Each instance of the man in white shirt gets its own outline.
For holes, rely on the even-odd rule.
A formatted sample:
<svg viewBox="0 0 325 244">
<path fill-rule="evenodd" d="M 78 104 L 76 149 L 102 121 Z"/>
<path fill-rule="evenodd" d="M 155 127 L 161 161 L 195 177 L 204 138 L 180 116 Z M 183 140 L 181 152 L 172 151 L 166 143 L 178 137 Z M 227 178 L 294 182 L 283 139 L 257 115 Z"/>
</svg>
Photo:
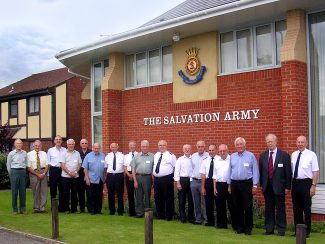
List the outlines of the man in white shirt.
<svg viewBox="0 0 325 244">
<path fill-rule="evenodd" d="M 78 203 L 77 194 L 77 188 L 79 173 L 82 163 L 81 157 L 79 152 L 74 149 L 75 145 L 75 141 L 72 139 L 67 139 L 67 151 L 63 155 L 61 159 L 62 175 L 61 173 L 62 179 L 62 184 L 64 200 L 64 210 L 66 214 L 70 213 L 77 213 L 77 207 Z M 71 208 L 69 207 L 70 199 L 71 199 Z M 71 194 L 71 198 L 70 197 Z"/>
<path fill-rule="evenodd" d="M 154 164 L 153 168 L 154 182 L 154 194 L 155 202 L 158 218 L 159 219 L 165 219 L 168 221 L 172 220 L 174 215 L 174 182 L 173 178 L 174 174 L 174 168 L 176 161 L 175 155 L 167 151 L 167 142 L 164 140 L 159 140 L 158 145 L 159 150 L 154 156 Z"/>
<path fill-rule="evenodd" d="M 64 212 L 63 206 L 64 206 L 63 200 L 63 196 L 61 170 L 61 165 L 60 161 L 63 155 L 66 151 L 66 148 L 62 147 L 62 136 L 59 135 L 55 136 L 54 141 L 55 146 L 49 149 L 47 153 L 49 170 L 49 176 L 50 194 L 51 200 L 57 197 L 57 188 L 59 192 L 59 206 L 58 208 L 60 212 Z"/>
<path fill-rule="evenodd" d="M 33 145 L 35 149 L 27 153 L 27 165 L 29 173 L 30 183 L 33 194 L 33 201 L 34 199 L 33 208 L 33 213 L 37 213 L 41 212 L 42 213 L 46 211 L 47 195 L 48 188 L 47 175 L 48 167 L 47 154 L 42 150 L 42 144 L 40 140 L 35 140 Z"/>
<path fill-rule="evenodd" d="M 192 195 L 190 185 L 190 178 L 192 174 L 192 170 L 191 151 L 191 145 L 185 144 L 183 148 L 184 155 L 178 158 L 176 162 L 174 174 L 174 178 L 178 192 L 179 209 L 180 219 L 182 223 L 190 222 L 194 222 L 194 215 L 193 217 L 194 209 Z M 187 216 L 185 211 L 186 207 L 186 200 L 188 204 L 188 209 Z"/>
<path fill-rule="evenodd" d="M 305 136 L 298 136 L 296 143 L 298 150 L 292 153 L 291 159 L 293 175 L 292 188 L 292 197 L 294 217 L 294 222 L 295 226 L 298 224 L 305 224 L 307 227 L 306 233 L 306 237 L 309 237 L 311 230 L 311 207 L 312 203 L 311 199 L 315 194 L 319 171 L 319 167 L 317 157 L 315 153 L 311 151 L 306 148 L 308 144 Z"/>
<path fill-rule="evenodd" d="M 213 145 L 209 145 L 209 157 L 204 160 L 201 165 L 200 171 L 201 175 L 201 192 L 205 199 L 206 206 L 207 222 L 204 226 L 215 226 L 214 209 L 214 204 L 215 200 L 213 183 L 213 179 L 214 163 L 219 157 L 217 154 L 217 150 L 216 145 L 211 144 Z"/>
<path fill-rule="evenodd" d="M 129 209 L 129 216 L 134 216 L 136 215 L 135 211 L 135 207 L 134 188 L 134 183 L 132 174 L 132 170 L 130 164 L 130 163 L 136 154 L 137 156 L 136 147 L 136 142 L 133 140 L 132 139 L 129 143 L 129 153 L 125 155 L 124 156 L 124 166 L 125 180 L 128 197 Z"/>
<path fill-rule="evenodd" d="M 191 189 L 194 205 L 195 220 L 194 224 L 200 224 L 203 222 L 205 225 L 207 219 L 206 215 L 205 200 L 201 193 L 201 176 L 200 171 L 201 165 L 203 160 L 207 158 L 209 155 L 205 150 L 205 142 L 201 140 L 197 142 L 196 146 L 198 151 L 192 155 L 192 166 L 193 170 L 191 180 Z"/>
<path fill-rule="evenodd" d="M 228 191 L 228 185 L 227 183 L 230 177 L 229 172 L 230 156 L 228 153 L 228 146 L 224 144 L 220 144 L 218 148 L 218 153 L 220 157 L 215 161 L 214 166 L 213 183 L 214 181 L 214 193 L 216 197 L 216 202 L 217 228 L 227 228 L 227 202 L 231 218 L 232 226 L 235 231 L 236 229 L 235 217 L 233 213 L 233 204 L 231 196 Z"/>
<path fill-rule="evenodd" d="M 114 215 L 116 210 L 115 207 L 115 194 L 117 194 L 118 200 L 118 209 L 117 211 L 119 216 L 122 216 L 124 212 L 123 193 L 124 195 L 124 155 L 118 151 L 119 145 L 116 143 L 112 143 L 110 146 L 111 153 L 110 151 L 105 158 L 105 163 L 107 167 L 106 177 L 105 175 L 108 190 L 109 194 L 108 198 L 109 206 L 109 214 Z"/>
</svg>

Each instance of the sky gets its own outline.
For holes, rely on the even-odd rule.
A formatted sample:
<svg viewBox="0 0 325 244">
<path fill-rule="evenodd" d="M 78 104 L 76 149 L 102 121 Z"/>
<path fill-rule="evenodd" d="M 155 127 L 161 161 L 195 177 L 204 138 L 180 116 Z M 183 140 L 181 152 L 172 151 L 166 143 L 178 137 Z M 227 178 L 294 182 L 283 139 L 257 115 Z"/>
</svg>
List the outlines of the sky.
<svg viewBox="0 0 325 244">
<path fill-rule="evenodd" d="M 61 51 L 88 43 L 103 38 L 101 35 L 109 35 L 122 32 L 136 28 L 183 2 L 183 0 L 95 0 L 11 0 L 9 1 L 1 1 L 0 14 L 0 88 L 20 80 L 33 74 L 55 69 L 64 66 L 53 56 Z"/>
</svg>

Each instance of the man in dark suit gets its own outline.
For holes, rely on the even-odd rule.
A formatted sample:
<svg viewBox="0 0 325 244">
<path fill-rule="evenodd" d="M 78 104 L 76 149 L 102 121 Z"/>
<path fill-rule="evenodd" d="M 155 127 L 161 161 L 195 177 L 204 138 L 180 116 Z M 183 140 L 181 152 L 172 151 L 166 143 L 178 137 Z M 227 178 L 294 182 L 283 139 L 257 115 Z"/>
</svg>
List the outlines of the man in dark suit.
<svg viewBox="0 0 325 244">
<path fill-rule="evenodd" d="M 279 236 L 284 236 L 286 229 L 285 195 L 289 193 L 291 186 L 292 171 L 291 170 L 291 163 L 289 154 L 277 148 L 277 137 L 273 134 L 268 134 L 266 137 L 266 142 L 268 150 L 262 153 L 259 160 L 260 172 L 260 185 L 261 185 L 265 200 L 265 226 L 266 230 L 265 235 L 269 235 L 274 234 L 275 225 Z M 276 210 L 276 217 L 275 214 L 275 208 Z"/>
</svg>

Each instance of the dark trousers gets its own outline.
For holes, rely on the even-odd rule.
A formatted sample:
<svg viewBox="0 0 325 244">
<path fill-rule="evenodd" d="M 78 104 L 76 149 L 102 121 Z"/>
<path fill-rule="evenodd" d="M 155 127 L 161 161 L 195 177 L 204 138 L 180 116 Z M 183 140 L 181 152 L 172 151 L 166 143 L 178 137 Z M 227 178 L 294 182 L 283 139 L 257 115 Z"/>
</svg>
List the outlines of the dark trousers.
<svg viewBox="0 0 325 244">
<path fill-rule="evenodd" d="M 207 220 L 207 224 L 213 226 L 215 225 L 214 206 L 215 202 L 215 198 L 213 186 L 213 179 L 208 179 L 210 178 L 206 179 L 205 184 L 206 196 L 205 194 L 206 210 Z"/>
<path fill-rule="evenodd" d="M 266 191 L 264 192 L 265 206 L 265 226 L 266 232 L 274 232 L 275 225 L 278 232 L 279 233 L 285 233 L 287 224 L 286 221 L 285 200 L 285 194 L 276 195 L 274 193 L 271 180 L 268 180 Z"/>
<path fill-rule="evenodd" d="M 13 212 L 18 212 L 17 202 L 18 194 L 19 192 L 19 197 L 20 203 L 19 207 L 21 212 L 26 212 L 26 169 L 24 168 L 19 168 L 17 169 L 12 167 L 10 175 L 10 180 L 12 195 L 12 206 Z"/>
<path fill-rule="evenodd" d="M 62 174 L 61 168 L 57 167 L 50 166 L 49 171 L 49 177 L 50 191 L 51 201 L 52 203 L 52 199 L 57 197 L 57 189 L 59 193 L 59 206 L 58 208 L 60 212 L 64 211 L 63 207 L 64 205 L 63 201 L 64 201 L 62 186 L 62 181 L 61 172 Z"/>
<path fill-rule="evenodd" d="M 295 226 L 298 224 L 306 224 L 307 227 L 306 234 L 310 234 L 311 228 L 311 205 L 312 203 L 310 195 L 310 189 L 312 185 L 312 179 L 305 179 L 301 180 L 297 179 L 299 180 L 293 180 L 292 185 L 292 198 L 293 206 L 294 218 L 294 222 Z"/>
<path fill-rule="evenodd" d="M 73 213 L 77 211 L 77 188 L 78 178 L 74 178 L 62 177 L 62 184 L 64 200 L 63 204 L 63 211 L 70 211 Z M 69 206 L 70 200 L 71 198 L 71 209 Z"/>
<path fill-rule="evenodd" d="M 192 194 L 190 184 L 190 178 L 188 177 L 180 177 L 180 182 L 182 189 L 178 191 L 179 210 L 180 218 L 181 221 L 184 221 L 189 220 L 187 221 L 193 222 L 194 220 L 194 208 Z M 186 200 L 188 204 L 188 209 L 187 216 L 185 210 L 186 208 Z"/>
<path fill-rule="evenodd" d="M 91 183 L 90 186 L 86 186 L 87 204 L 88 213 L 95 214 L 101 213 L 102 206 L 103 188 L 103 183 L 101 179 L 98 184 Z"/>
<path fill-rule="evenodd" d="M 84 178 L 83 168 L 82 167 L 79 171 L 79 177 L 76 179 L 78 179 L 77 190 L 79 206 L 79 210 L 82 212 L 84 212 L 85 208 L 85 198 L 86 184 Z"/>
<path fill-rule="evenodd" d="M 123 195 L 124 193 L 124 177 L 123 173 L 111 174 L 113 173 L 108 173 L 106 182 L 107 182 L 108 191 L 108 195 L 109 211 L 111 215 L 115 214 L 116 209 L 115 208 L 115 194 L 117 194 L 118 202 L 118 209 L 117 211 L 119 215 L 122 215 L 124 211 Z"/>
<path fill-rule="evenodd" d="M 128 176 L 125 176 L 126 186 L 128 196 L 129 210 L 129 215 L 131 216 L 135 216 L 135 205 L 134 188 L 134 182 L 133 180 L 131 181 Z M 129 172 L 130 174 L 133 172 Z"/>
<path fill-rule="evenodd" d="M 217 193 L 216 202 L 217 222 L 217 227 L 220 228 L 227 228 L 227 203 L 228 205 L 229 211 L 231 216 L 232 224 L 233 229 L 237 229 L 237 228 L 234 217 L 235 217 L 233 210 L 234 210 L 233 203 L 231 196 L 228 191 L 228 186 L 227 182 L 216 182 L 216 186 L 218 194 Z"/>
<path fill-rule="evenodd" d="M 253 205 L 252 185 L 252 179 L 248 179 L 250 180 L 236 181 L 232 180 L 231 183 L 231 193 L 234 205 L 236 219 L 237 225 L 238 223 L 237 230 L 239 232 L 251 232 L 253 225 L 253 213 L 252 209 Z"/>
<path fill-rule="evenodd" d="M 165 219 L 170 220 L 173 218 L 174 212 L 174 185 L 173 174 L 172 174 L 161 177 L 155 177 L 154 180 L 154 194 L 155 202 L 157 213 L 157 217 L 160 219 Z"/>
</svg>

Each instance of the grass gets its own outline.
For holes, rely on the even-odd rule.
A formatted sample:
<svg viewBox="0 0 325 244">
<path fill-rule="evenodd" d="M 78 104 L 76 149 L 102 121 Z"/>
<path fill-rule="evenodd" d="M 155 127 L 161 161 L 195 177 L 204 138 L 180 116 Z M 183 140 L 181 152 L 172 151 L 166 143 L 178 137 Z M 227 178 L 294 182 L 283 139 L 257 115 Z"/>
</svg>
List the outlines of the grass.
<svg viewBox="0 0 325 244">
<path fill-rule="evenodd" d="M 121 244 L 126 243 L 144 243 L 144 219 L 138 219 L 125 216 L 109 216 L 106 201 L 103 210 L 104 215 L 97 215 L 93 216 L 88 214 L 69 215 L 59 214 L 59 228 L 60 236 L 59 240 L 69 243 L 117 243 Z M 287 233 L 286 237 L 270 236 L 263 236 L 264 229 L 253 229 L 253 236 L 247 236 L 234 234 L 231 229 L 225 230 L 221 230 L 211 227 L 207 227 L 188 224 L 183 224 L 176 220 L 170 222 L 159 220 L 154 220 L 154 243 L 170 243 L 175 244 L 182 243 L 247 243 L 251 244 L 258 243 L 295 243 L 295 238 L 288 236 L 292 233 Z M 32 198 L 31 191 L 27 190 L 27 215 L 13 215 L 11 208 L 11 195 L 10 191 L 0 191 L 0 225 L 12 229 L 51 238 L 51 213 L 35 214 L 31 213 L 32 205 Z M 307 243 L 323 243 L 325 234 L 313 233 Z"/>
</svg>

